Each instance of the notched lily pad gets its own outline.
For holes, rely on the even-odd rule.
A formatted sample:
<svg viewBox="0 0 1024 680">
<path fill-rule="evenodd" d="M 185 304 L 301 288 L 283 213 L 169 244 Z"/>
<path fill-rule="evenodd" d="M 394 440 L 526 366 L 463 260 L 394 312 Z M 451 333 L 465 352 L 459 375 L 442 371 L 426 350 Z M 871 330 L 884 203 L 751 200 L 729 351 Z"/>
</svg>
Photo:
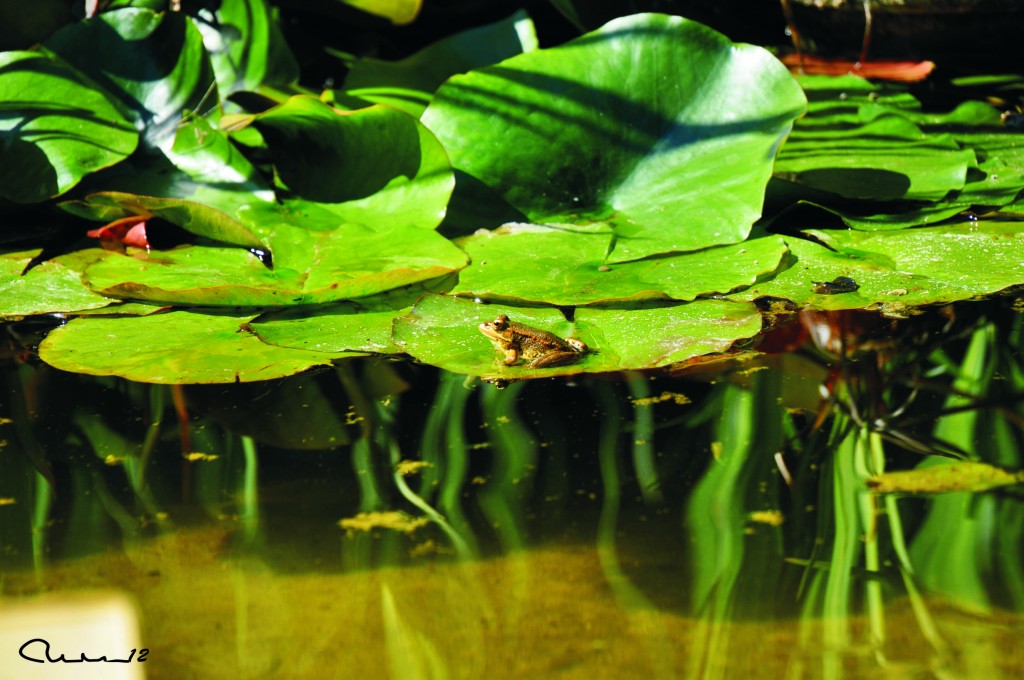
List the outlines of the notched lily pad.
<svg viewBox="0 0 1024 680">
<path fill-rule="evenodd" d="M 539 302 L 553 305 L 572 306 L 630 300 L 692 300 L 701 295 L 730 292 L 753 284 L 759 277 L 775 271 L 787 251 L 784 240 L 777 235 L 749 240 L 740 244 L 711 248 L 684 254 L 659 256 L 611 265 L 605 264 L 605 256 L 611 248 L 614 233 L 606 225 L 556 228 L 527 224 L 509 224 L 493 231 L 481 231 L 458 242 L 470 255 L 471 265 L 462 271 L 455 293 L 498 301 Z"/>
<path fill-rule="evenodd" d="M 252 314 L 240 315 L 235 312 L 174 312 L 138 317 L 79 317 L 50 333 L 40 345 L 40 358 L 47 363 L 62 370 L 93 375 L 113 375 L 140 382 L 174 384 L 248 382 L 284 377 L 318 366 L 326 365 L 348 353 L 325 353 L 271 346 L 260 342 L 245 326 L 252 318 Z"/>
<path fill-rule="evenodd" d="M 287 309 L 261 315 L 250 324 L 253 331 L 263 342 L 274 345 L 331 352 L 351 351 L 386 354 L 394 354 L 402 351 L 391 342 L 392 320 L 410 312 L 415 301 L 422 295 L 422 291 L 403 292 L 381 295 L 370 298 L 308 308 Z"/>
<path fill-rule="evenodd" d="M 736 341 L 757 335 L 762 326 L 761 316 L 754 305 L 718 300 L 704 300 L 674 306 L 615 310 L 592 308 L 577 309 L 572 323 L 558 309 L 547 307 L 513 307 L 495 304 L 484 305 L 462 298 L 428 294 L 417 303 L 411 313 L 394 321 L 393 338 L 396 345 L 415 358 L 451 371 L 495 379 L 512 380 L 659 367 L 727 349 Z M 479 323 L 495 320 L 501 313 L 516 322 L 566 338 L 574 337 L 584 342 L 589 350 L 577 363 L 533 369 L 522 363 L 511 366 L 503 365 L 504 357 L 478 329 Z"/>
<path fill-rule="evenodd" d="M 85 272 L 85 280 L 90 287 L 106 295 L 166 303 L 229 306 L 288 306 L 323 303 L 370 296 L 386 291 L 447 276 L 466 264 L 466 254 L 434 231 L 414 228 L 372 229 L 360 224 L 344 224 L 330 231 L 314 232 L 278 224 L 270 236 L 275 255 L 273 271 L 245 250 L 202 246 L 188 246 L 166 251 L 148 253 L 130 248 L 127 254 L 108 258 Z"/>
</svg>

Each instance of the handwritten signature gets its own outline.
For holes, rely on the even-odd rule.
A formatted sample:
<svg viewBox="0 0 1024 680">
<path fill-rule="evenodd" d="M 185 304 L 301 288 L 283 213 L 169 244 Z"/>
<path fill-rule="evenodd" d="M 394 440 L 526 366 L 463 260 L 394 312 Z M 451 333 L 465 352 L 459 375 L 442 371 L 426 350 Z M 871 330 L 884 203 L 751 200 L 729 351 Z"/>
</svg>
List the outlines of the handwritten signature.
<svg viewBox="0 0 1024 680">
<path fill-rule="evenodd" d="M 26 660 L 38 663 L 129 663 L 133 661 L 139 662 L 146 662 L 149 651 L 148 647 L 140 650 L 132 649 L 127 659 L 108 659 L 106 655 L 95 658 L 89 658 L 83 651 L 78 658 L 66 658 L 62 652 L 56 659 L 50 655 L 50 644 L 47 640 L 40 638 L 34 638 L 24 643 L 19 649 L 19 655 Z M 33 656 L 30 649 L 33 645 L 42 647 L 42 658 L 38 658 L 38 654 Z"/>
</svg>

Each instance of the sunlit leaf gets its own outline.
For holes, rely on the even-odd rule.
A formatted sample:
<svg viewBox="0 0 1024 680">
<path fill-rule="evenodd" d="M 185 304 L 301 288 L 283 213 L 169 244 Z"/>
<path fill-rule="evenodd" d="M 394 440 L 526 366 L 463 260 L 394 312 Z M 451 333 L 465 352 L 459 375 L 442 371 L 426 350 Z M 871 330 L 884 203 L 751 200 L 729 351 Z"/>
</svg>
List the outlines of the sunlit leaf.
<svg viewBox="0 0 1024 680">
<path fill-rule="evenodd" d="M 470 257 L 471 265 L 460 273 L 459 283 L 452 292 L 485 298 L 543 302 L 554 305 L 579 305 L 616 300 L 666 299 L 691 300 L 700 295 L 729 292 L 753 284 L 759 276 L 775 271 L 787 249 L 782 237 L 774 236 L 683 254 L 657 257 L 607 266 L 603 259 L 610 248 L 613 235 L 610 228 L 601 226 L 555 229 L 530 224 L 511 224 L 490 232 L 481 232 L 459 241 Z"/>
<path fill-rule="evenodd" d="M 775 151 L 806 104 L 802 92 L 783 66 L 762 48 L 730 43 L 725 37 L 693 21 L 661 15 L 638 15 L 612 21 L 600 30 L 555 48 L 523 54 L 496 65 L 453 78 L 440 88 L 422 118 L 447 148 L 455 168 L 487 187 L 534 223 L 581 225 L 599 221 L 612 226 L 617 238 L 609 260 L 619 262 L 664 252 L 683 251 L 742 241 L 760 210 Z"/>
<path fill-rule="evenodd" d="M 253 118 L 274 156 L 277 172 L 290 190 L 308 200 L 339 204 L 331 209 L 346 220 L 373 225 L 385 223 L 434 229 L 443 218 L 454 181 L 447 155 L 435 137 L 414 117 L 391 107 L 376 106 L 351 112 L 339 112 L 310 96 L 297 96 Z"/>
<path fill-rule="evenodd" d="M 418 116 L 422 114 L 435 90 L 451 76 L 493 64 L 502 60 L 537 48 L 537 39 L 532 22 L 522 10 L 499 22 L 467 30 L 445 38 L 400 61 L 390 62 L 372 58 L 364 58 L 356 61 L 347 74 L 344 84 L 345 95 L 358 97 L 373 103 L 387 104 Z"/>
<path fill-rule="evenodd" d="M 202 35 L 213 66 L 221 96 L 226 96 L 237 91 L 255 91 L 261 84 L 283 85 L 298 81 L 298 64 L 288 49 L 272 11 L 264 0 L 221 0 L 213 11 L 201 9 L 196 24 Z"/>
<path fill-rule="evenodd" d="M 145 9 L 126 8 L 101 14 L 97 17 L 66 26 L 46 41 L 45 46 L 82 71 L 126 106 L 141 129 L 145 143 L 150 147 L 164 148 L 173 144 L 176 128 L 186 113 L 196 111 L 216 113 L 219 103 L 213 70 L 200 33 L 186 16 L 177 12 L 158 13 Z"/>
<path fill-rule="evenodd" d="M 167 303 L 230 306 L 286 306 L 327 302 L 369 296 L 388 290 L 445 276 L 465 265 L 466 254 L 432 230 L 409 228 L 372 229 L 363 225 L 343 223 L 330 230 L 315 231 L 279 224 L 267 232 L 275 260 L 272 270 L 244 249 L 188 246 L 168 251 L 146 253 L 129 249 L 128 254 L 111 257 L 86 271 L 85 280 L 91 288 L 110 296 Z"/>
<path fill-rule="evenodd" d="M 83 75 L 61 61 L 42 54 L 27 52 L 0 52 L 0 110 L 4 111 L 0 124 L 0 197 L 20 203 L 38 202 L 65 192 L 77 184 L 87 174 L 114 164 L 130 155 L 138 143 L 138 134 L 109 96 L 101 91 Z"/>
<path fill-rule="evenodd" d="M 84 317 L 75 319 L 50 333 L 40 345 L 40 357 L 50 365 L 64 370 L 95 375 L 114 375 L 141 382 L 173 384 L 247 382 L 272 379 L 294 374 L 316 366 L 327 365 L 344 355 L 275 347 L 261 342 L 244 327 L 253 315 L 239 315 L 235 312 L 176 312 L 138 317 Z"/>
<path fill-rule="evenodd" d="M 419 13 L 423 0 L 339 0 L 345 4 L 375 15 L 385 18 L 398 25 L 407 24 L 413 22 Z"/>
<path fill-rule="evenodd" d="M 410 312 L 413 302 L 422 295 L 422 291 L 402 292 L 392 295 L 382 295 L 349 302 L 291 309 L 270 312 L 255 319 L 250 325 L 254 333 L 264 342 L 275 345 L 329 352 L 354 351 L 390 354 L 402 351 L 391 342 L 392 320 Z"/>
<path fill-rule="evenodd" d="M 27 273 L 23 273 L 30 262 L 41 253 L 37 250 L 0 254 L 0 319 L 38 314 L 65 313 L 104 307 L 113 301 L 89 290 L 81 281 L 81 272 L 88 263 L 104 257 L 106 253 L 99 249 L 87 249 L 48 260 L 31 268 Z"/>
</svg>

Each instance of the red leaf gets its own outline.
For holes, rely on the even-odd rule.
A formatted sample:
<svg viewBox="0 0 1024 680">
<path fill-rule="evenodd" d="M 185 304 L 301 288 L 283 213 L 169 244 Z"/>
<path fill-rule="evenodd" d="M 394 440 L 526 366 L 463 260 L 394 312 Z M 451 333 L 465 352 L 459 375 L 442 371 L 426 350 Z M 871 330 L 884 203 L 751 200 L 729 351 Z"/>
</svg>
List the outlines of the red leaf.
<svg viewBox="0 0 1024 680">
<path fill-rule="evenodd" d="M 111 222 L 99 228 L 87 232 L 87 236 L 100 239 L 108 243 L 116 243 L 144 248 L 150 248 L 146 234 L 146 221 L 149 216 L 129 216 Z"/>
</svg>

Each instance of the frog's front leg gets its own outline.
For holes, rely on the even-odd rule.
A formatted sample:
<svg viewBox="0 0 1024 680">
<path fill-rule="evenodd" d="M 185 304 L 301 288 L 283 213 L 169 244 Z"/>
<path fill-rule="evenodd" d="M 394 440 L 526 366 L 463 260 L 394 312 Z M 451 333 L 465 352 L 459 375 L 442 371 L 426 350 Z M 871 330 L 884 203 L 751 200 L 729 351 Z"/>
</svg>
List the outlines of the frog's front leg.
<svg viewBox="0 0 1024 680">
<path fill-rule="evenodd" d="M 553 351 L 546 353 L 529 364 L 529 368 L 540 368 L 564 365 L 573 363 L 581 358 L 581 354 L 575 351 Z"/>
<path fill-rule="evenodd" d="M 519 352 L 517 348 L 513 347 L 509 347 L 506 351 L 506 354 L 503 363 L 507 366 L 511 366 L 515 364 L 519 359 Z"/>
</svg>

